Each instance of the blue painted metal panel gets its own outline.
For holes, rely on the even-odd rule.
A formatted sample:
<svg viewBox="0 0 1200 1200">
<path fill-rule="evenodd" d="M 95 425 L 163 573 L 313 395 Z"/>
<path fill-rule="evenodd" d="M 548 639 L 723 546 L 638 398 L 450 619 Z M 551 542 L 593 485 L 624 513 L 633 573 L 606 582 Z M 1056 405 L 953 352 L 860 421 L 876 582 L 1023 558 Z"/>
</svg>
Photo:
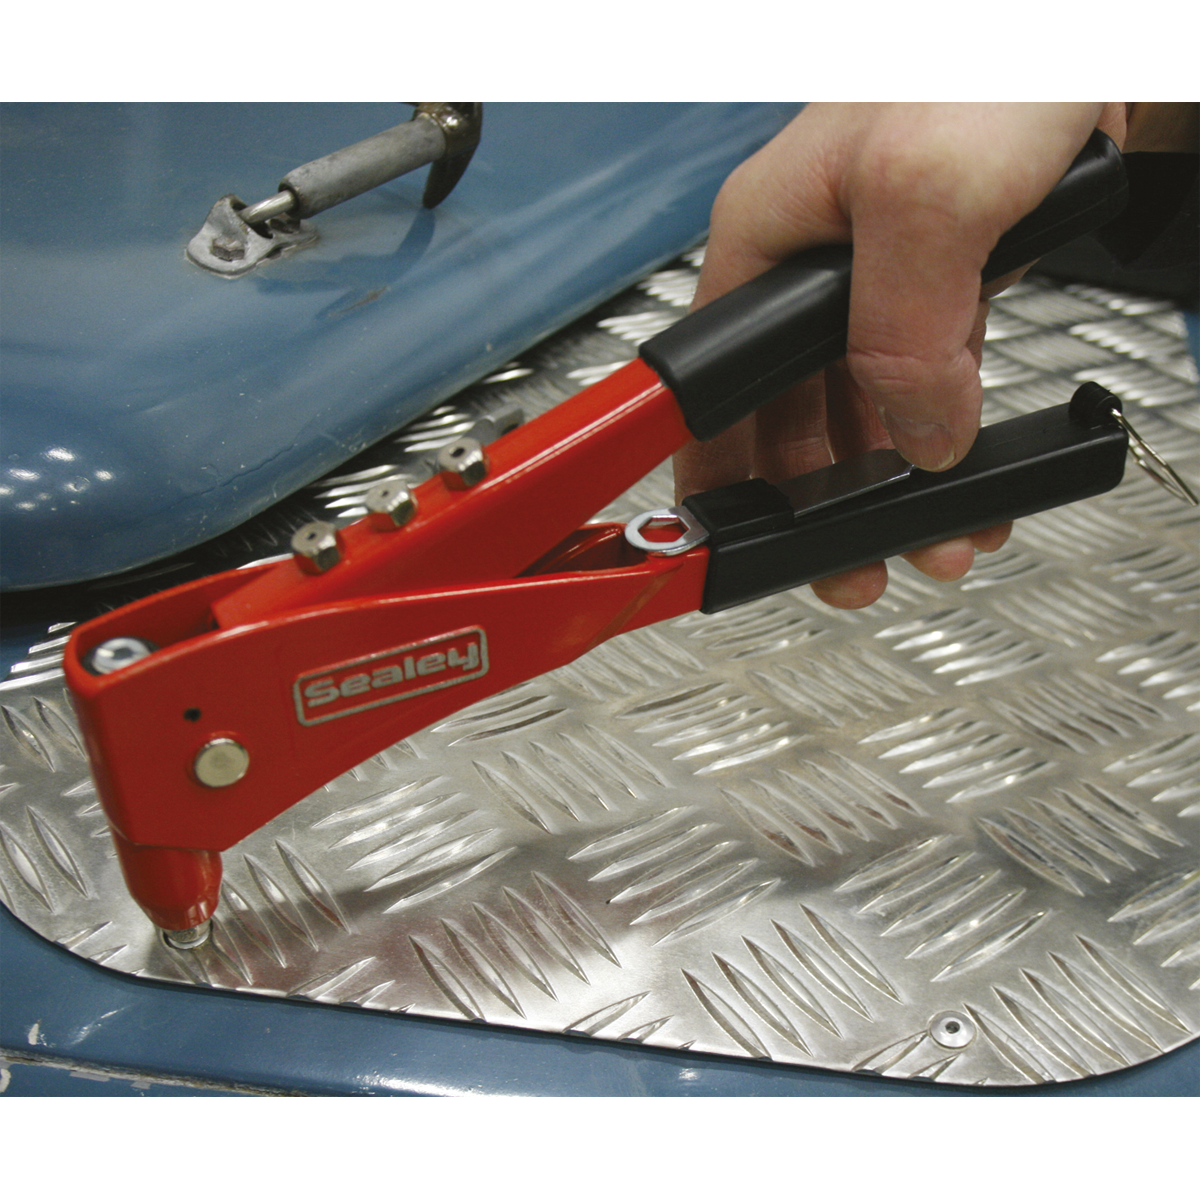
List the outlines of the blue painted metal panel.
<svg viewBox="0 0 1200 1200">
<path fill-rule="evenodd" d="M 136 1076 L 114 1075 L 102 1069 L 75 1068 L 68 1064 L 11 1060 L 0 1068 L 0 1093 L 7 1097 L 132 1097 L 164 1098 L 174 1096 L 205 1097 L 229 1097 L 258 1094 L 240 1092 L 188 1082 L 167 1081 Z"/>
<path fill-rule="evenodd" d="M 5 547 L 0 588 L 40 587 L 110 574 L 188 548 L 235 526 L 596 305 L 702 236 L 718 186 L 733 167 L 781 128 L 798 105 L 731 104 L 487 104 L 482 142 L 457 190 L 435 211 L 420 208 L 424 170 L 318 215 L 319 243 L 231 281 L 187 263 L 182 250 L 218 197 L 234 191 L 247 203 L 271 194 L 287 170 L 408 118 L 408 105 L 369 105 L 6 105 L 0 113 L 5 161 L 0 193 L 0 283 L 4 306 L 0 361 L 4 438 L 0 476 L 0 531 Z"/>
</svg>

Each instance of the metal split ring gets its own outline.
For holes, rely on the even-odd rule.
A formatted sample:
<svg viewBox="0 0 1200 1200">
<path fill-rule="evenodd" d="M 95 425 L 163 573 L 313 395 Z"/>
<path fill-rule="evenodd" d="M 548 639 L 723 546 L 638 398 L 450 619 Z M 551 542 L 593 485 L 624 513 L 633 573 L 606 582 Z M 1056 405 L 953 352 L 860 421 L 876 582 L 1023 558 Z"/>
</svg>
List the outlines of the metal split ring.
<svg viewBox="0 0 1200 1200">
<path fill-rule="evenodd" d="M 644 512 L 630 520 L 625 526 L 625 538 L 630 545 L 644 552 L 668 556 L 683 553 L 706 541 L 709 533 L 687 507 L 680 506 Z M 643 527 L 656 521 L 683 525 L 683 533 L 672 541 L 650 541 L 639 532 Z"/>
</svg>

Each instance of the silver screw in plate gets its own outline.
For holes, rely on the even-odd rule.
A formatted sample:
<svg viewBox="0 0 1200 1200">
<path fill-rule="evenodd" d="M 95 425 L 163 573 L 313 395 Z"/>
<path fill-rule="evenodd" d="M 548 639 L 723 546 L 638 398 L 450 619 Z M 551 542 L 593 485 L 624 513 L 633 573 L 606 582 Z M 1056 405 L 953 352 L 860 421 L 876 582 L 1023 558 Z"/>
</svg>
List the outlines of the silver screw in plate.
<svg viewBox="0 0 1200 1200">
<path fill-rule="evenodd" d="M 483 480 L 488 472 L 488 463 L 482 444 L 474 438 L 460 438 L 446 446 L 437 454 L 437 467 L 448 487 L 458 490 L 469 489 Z"/>
<path fill-rule="evenodd" d="M 401 483 L 392 481 L 379 484 L 370 489 L 365 498 L 370 523 L 373 528 L 383 531 L 390 531 L 403 526 L 412 519 L 417 510 L 416 498 L 408 487 Z"/>
<path fill-rule="evenodd" d="M 966 1016 L 956 1011 L 945 1011 L 934 1016 L 929 1023 L 929 1033 L 937 1044 L 946 1048 L 957 1049 L 967 1046 L 974 1040 L 976 1029 L 974 1022 Z"/>
<path fill-rule="evenodd" d="M 342 552 L 342 541 L 337 527 L 330 523 L 322 521 L 314 521 L 301 526 L 291 538 L 291 548 L 298 566 L 307 574 L 320 574 L 330 569 L 340 561 Z"/>
<path fill-rule="evenodd" d="M 211 920 L 206 920 L 199 925 L 181 930 L 161 930 L 162 936 L 165 942 L 174 949 L 188 951 L 197 949 L 208 941 L 211 933 Z"/>
<path fill-rule="evenodd" d="M 107 640 L 96 647 L 85 657 L 84 665 L 92 674 L 105 675 L 119 670 L 143 659 L 159 648 L 153 643 L 136 637 L 118 637 Z"/>
<path fill-rule="evenodd" d="M 219 788 L 229 786 L 239 781 L 246 774 L 249 764 L 249 754 L 241 744 L 230 738 L 219 737 L 210 741 L 197 753 L 193 765 L 194 776 L 202 784 L 211 788 Z"/>
</svg>

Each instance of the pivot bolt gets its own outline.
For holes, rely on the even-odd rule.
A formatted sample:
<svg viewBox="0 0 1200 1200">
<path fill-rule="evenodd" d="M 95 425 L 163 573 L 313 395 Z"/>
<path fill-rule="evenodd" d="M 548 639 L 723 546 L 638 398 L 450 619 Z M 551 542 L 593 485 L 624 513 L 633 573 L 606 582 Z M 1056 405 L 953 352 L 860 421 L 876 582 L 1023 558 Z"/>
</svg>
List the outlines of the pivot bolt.
<svg viewBox="0 0 1200 1200">
<path fill-rule="evenodd" d="M 488 474 L 488 461 L 481 443 L 473 438 L 461 438 L 445 446 L 437 455 L 437 467 L 448 487 L 458 490 L 466 490 L 481 482 Z"/>
<path fill-rule="evenodd" d="M 197 753 L 193 765 L 194 776 L 202 784 L 211 788 L 219 788 L 229 786 L 239 781 L 246 774 L 249 764 L 249 754 L 243 746 L 231 738 L 220 737 L 210 741 Z"/>
<path fill-rule="evenodd" d="M 379 531 L 390 531 L 403 526 L 412 519 L 417 510 L 416 498 L 407 486 L 394 481 L 378 484 L 368 491 L 365 500 L 371 526 Z"/>
<path fill-rule="evenodd" d="M 105 641 L 91 651 L 84 659 L 84 666 L 91 674 L 102 675 L 112 673 L 143 659 L 159 648 L 154 643 L 135 637 L 117 637 Z"/>
<path fill-rule="evenodd" d="M 298 566 L 306 573 L 315 575 L 326 572 L 341 560 L 343 546 L 342 539 L 337 527 L 328 522 L 314 521 L 301 526 L 292 537 L 291 548 Z"/>
</svg>

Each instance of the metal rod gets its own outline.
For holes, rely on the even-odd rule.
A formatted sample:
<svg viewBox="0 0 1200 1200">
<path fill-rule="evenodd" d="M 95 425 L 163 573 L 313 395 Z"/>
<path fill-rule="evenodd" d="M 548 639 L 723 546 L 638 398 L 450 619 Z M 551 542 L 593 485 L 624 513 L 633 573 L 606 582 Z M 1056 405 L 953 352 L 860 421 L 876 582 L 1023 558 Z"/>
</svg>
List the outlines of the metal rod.
<svg viewBox="0 0 1200 1200">
<path fill-rule="evenodd" d="M 246 225 L 253 225 L 262 223 L 289 212 L 296 205 L 296 196 L 285 188 L 274 195 L 240 210 L 237 214 Z"/>
</svg>

